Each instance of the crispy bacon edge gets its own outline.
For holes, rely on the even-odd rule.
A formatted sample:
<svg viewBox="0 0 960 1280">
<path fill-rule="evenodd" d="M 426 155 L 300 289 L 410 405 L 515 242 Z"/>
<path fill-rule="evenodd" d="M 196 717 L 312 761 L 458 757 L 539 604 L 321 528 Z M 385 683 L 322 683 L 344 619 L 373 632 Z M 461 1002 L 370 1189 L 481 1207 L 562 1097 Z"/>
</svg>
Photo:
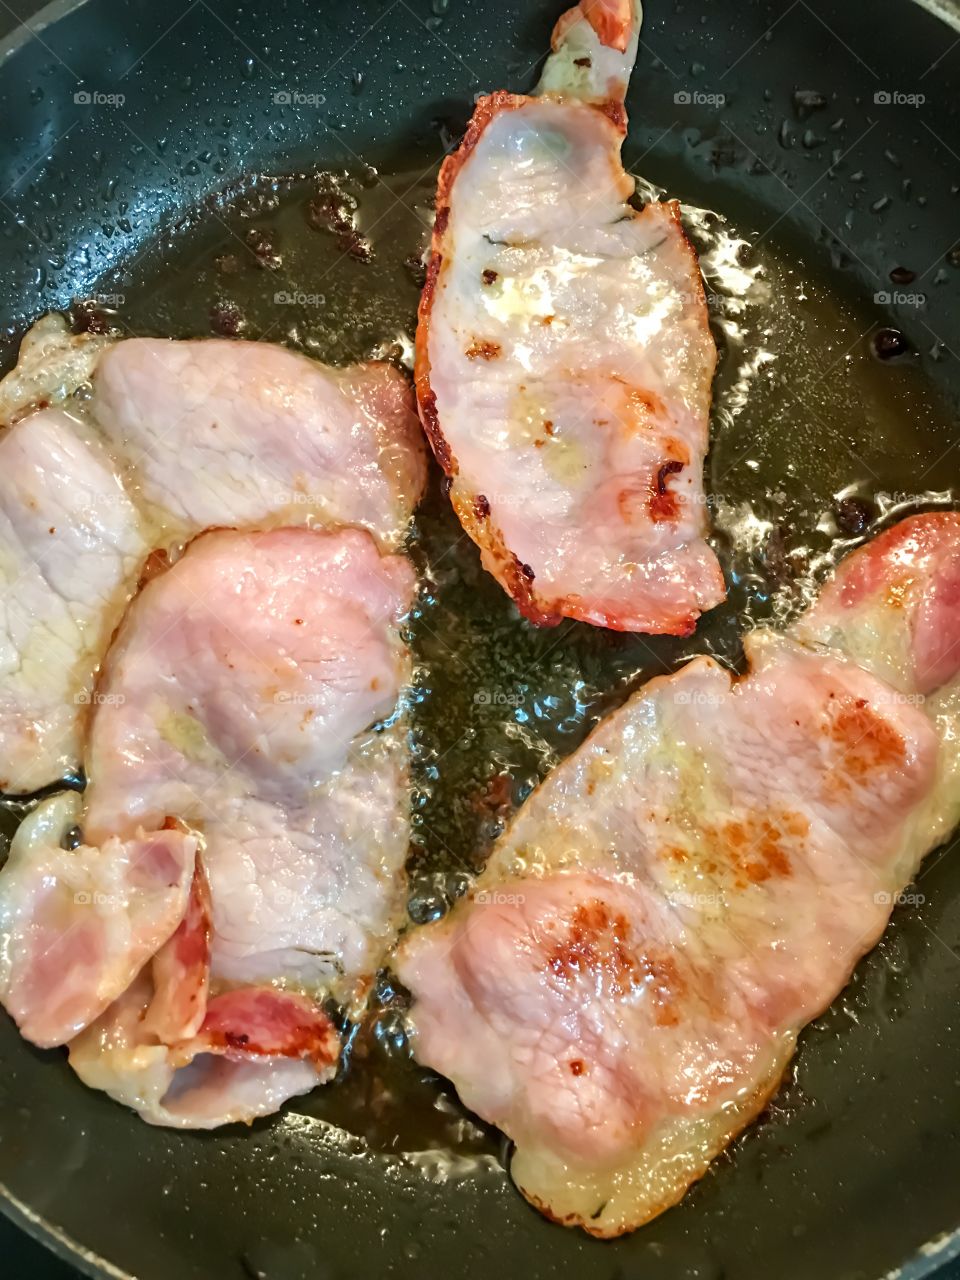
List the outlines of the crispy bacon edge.
<svg viewBox="0 0 960 1280">
<path fill-rule="evenodd" d="M 500 90 L 479 99 L 459 148 L 445 158 L 439 173 L 436 200 L 436 215 L 431 239 L 429 264 L 419 303 L 415 348 L 414 381 L 419 418 L 437 461 L 446 477 L 451 503 L 466 533 L 482 551 L 484 565 L 511 596 L 523 617 L 537 626 L 554 627 L 566 618 L 589 622 L 612 630 L 639 631 L 632 621 L 586 608 L 575 598 L 546 599 L 535 590 L 535 571 L 509 550 L 500 530 L 492 522 L 486 497 L 469 491 L 460 476 L 457 460 L 444 436 L 430 379 L 429 337 L 432 308 L 444 262 L 453 185 L 492 120 L 503 111 L 515 110 L 540 99 Z M 610 100 L 600 103 L 585 103 L 584 108 L 596 110 L 607 119 L 622 143 L 628 129 L 623 103 Z M 694 633 L 701 609 L 663 619 L 655 632 L 685 636 Z M 664 203 L 696 260 L 695 253 L 683 228 L 677 201 Z M 693 286 L 706 310 L 706 298 L 699 270 L 693 272 Z M 633 217 L 643 217 L 642 211 L 634 211 Z"/>
</svg>

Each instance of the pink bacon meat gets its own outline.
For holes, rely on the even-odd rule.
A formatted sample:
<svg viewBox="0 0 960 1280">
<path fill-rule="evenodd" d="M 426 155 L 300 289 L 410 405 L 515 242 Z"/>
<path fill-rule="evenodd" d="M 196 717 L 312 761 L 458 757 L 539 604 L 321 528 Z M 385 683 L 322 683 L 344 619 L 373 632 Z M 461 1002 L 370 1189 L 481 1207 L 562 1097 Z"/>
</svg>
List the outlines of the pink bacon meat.
<svg viewBox="0 0 960 1280">
<path fill-rule="evenodd" d="M 676 1202 L 775 1091 L 795 1049 L 798 1032 L 837 996 L 861 956 L 878 941 L 896 901 L 926 853 L 947 837 L 960 818 L 960 596 L 956 591 L 960 518 L 952 513 L 908 519 L 849 557 L 790 637 L 759 630 L 745 638 L 749 672 L 738 680 L 709 658 L 697 658 L 671 677 L 652 680 L 606 721 L 533 794 L 497 845 L 475 889 L 446 919 L 408 935 L 398 950 L 397 973 L 413 993 L 414 1048 L 420 1061 L 450 1077 L 466 1104 L 517 1143 L 510 1171 L 525 1196 L 548 1216 L 602 1237 L 631 1231 Z"/>
</svg>

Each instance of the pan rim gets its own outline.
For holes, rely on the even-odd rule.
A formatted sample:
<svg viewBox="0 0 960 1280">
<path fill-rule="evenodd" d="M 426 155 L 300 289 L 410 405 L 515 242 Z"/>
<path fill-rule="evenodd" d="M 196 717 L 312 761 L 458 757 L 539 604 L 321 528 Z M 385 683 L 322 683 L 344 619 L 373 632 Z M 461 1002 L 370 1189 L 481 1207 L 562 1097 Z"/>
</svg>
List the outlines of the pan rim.
<svg viewBox="0 0 960 1280">
<path fill-rule="evenodd" d="M 16 29 L 0 41 L 0 66 L 4 63 L 22 47 L 48 27 L 86 4 L 89 0 L 50 0 L 36 14 L 30 22 L 20 20 Z"/>
<path fill-rule="evenodd" d="M 960 32 L 960 0 L 913 0 L 913 2 L 952 29 Z"/>
<path fill-rule="evenodd" d="M 133 1274 L 117 1267 L 99 1254 L 83 1245 L 33 1209 L 13 1193 L 5 1183 L 0 1183 L 0 1210 L 10 1222 L 32 1240 L 42 1245 L 62 1261 L 76 1268 L 94 1280 L 138 1280 Z M 87 0 L 71 0 L 74 8 Z"/>
<path fill-rule="evenodd" d="M 138 1280 L 135 1275 L 115 1265 L 94 1250 L 83 1245 L 17 1196 L 4 1182 L 0 1182 L 0 1210 L 5 1218 L 32 1240 L 46 1248 L 60 1260 L 74 1267 L 93 1280 Z M 943 1233 L 920 1245 L 914 1254 L 887 1275 L 876 1280 L 931 1280 L 947 1265 L 960 1259 L 960 1225 L 952 1231 Z M 48 0 L 29 21 L 21 20 L 16 29 L 0 41 L 0 68 L 42 31 L 86 5 L 90 0 Z M 909 0 L 951 30 L 960 33 L 960 0 Z"/>
</svg>

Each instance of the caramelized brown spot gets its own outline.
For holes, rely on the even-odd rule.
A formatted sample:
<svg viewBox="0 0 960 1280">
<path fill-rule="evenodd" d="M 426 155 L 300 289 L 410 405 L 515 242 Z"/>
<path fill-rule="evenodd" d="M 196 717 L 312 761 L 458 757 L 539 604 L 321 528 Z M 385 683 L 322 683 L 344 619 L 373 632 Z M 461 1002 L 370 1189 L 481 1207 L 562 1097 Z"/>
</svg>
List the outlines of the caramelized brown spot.
<svg viewBox="0 0 960 1280">
<path fill-rule="evenodd" d="M 585 1070 L 585 1063 L 579 1059 L 574 1059 L 569 1062 L 569 1067 L 572 1075 L 579 1076 L 583 1074 Z"/>
<path fill-rule="evenodd" d="M 482 280 L 485 285 L 492 285 L 498 278 L 498 274 L 494 269 L 483 269 L 482 276 Z"/>
<path fill-rule="evenodd" d="M 470 804 L 474 811 L 485 816 L 504 817 L 513 809 L 513 779 L 509 773 L 500 773 L 490 778 L 482 789 L 471 797 Z"/>
<path fill-rule="evenodd" d="M 885 597 L 885 602 L 888 607 L 895 609 L 899 609 L 903 608 L 908 587 L 912 585 L 913 579 L 909 577 L 904 580 L 892 583 L 887 590 Z"/>
<path fill-rule="evenodd" d="M 488 340 L 474 339 L 470 347 L 466 348 L 465 355 L 470 359 L 478 359 L 491 360 L 499 357 L 501 353 L 501 347 L 499 343 Z"/>
<path fill-rule="evenodd" d="M 890 722 L 876 712 L 864 698 L 841 704 L 836 710 L 830 725 L 830 736 L 841 752 L 843 773 L 857 781 L 864 781 L 877 771 L 898 766 L 903 762 L 905 754 L 905 741 Z"/>
<path fill-rule="evenodd" d="M 559 978 L 568 982 L 572 976 L 593 972 L 608 979 L 613 990 L 621 994 L 630 989 L 638 975 L 637 959 L 625 944 L 630 927 L 624 916 L 611 914 L 606 904 L 599 899 L 577 907 L 572 916 L 567 937 L 557 942 L 547 957 L 548 968 Z"/>
<path fill-rule="evenodd" d="M 651 426 L 651 419 L 668 417 L 665 404 L 659 396 L 652 392 L 636 386 L 625 383 L 622 379 L 617 378 L 626 388 L 626 398 L 631 425 L 638 429 Z M 674 452 L 671 447 L 668 452 Z"/>
<path fill-rule="evenodd" d="M 436 458 L 448 478 L 455 473 L 456 467 L 451 450 L 441 431 L 436 404 L 435 394 L 432 390 L 418 396 L 418 405 L 421 421 Z"/>
<path fill-rule="evenodd" d="M 782 815 L 780 822 L 782 829 L 791 836 L 804 837 L 809 833 L 809 821 L 803 814 L 787 812 Z"/>
<path fill-rule="evenodd" d="M 629 923 L 622 914 L 612 912 L 603 900 L 595 900 L 576 907 L 570 922 L 568 935 L 554 946 L 548 957 L 548 967 L 562 982 L 585 973 L 599 978 L 618 996 L 643 986 L 655 1006 L 655 1022 L 662 1026 L 673 1026 L 679 1022 L 678 1002 L 687 988 L 671 955 L 658 956 L 649 951 L 637 953 L 628 946 Z"/>
<path fill-rule="evenodd" d="M 478 519 L 485 519 L 489 517 L 490 513 L 490 506 L 489 502 L 485 496 L 481 494 L 475 500 L 475 507 Z"/>
<path fill-rule="evenodd" d="M 740 820 L 730 821 L 708 830 L 708 843 L 718 854 L 723 865 L 735 872 L 739 886 L 762 883 L 775 876 L 786 877 L 792 873 L 791 863 L 784 845 L 788 839 L 800 839 L 808 834 L 809 826 L 807 819 L 798 813 L 787 812 L 780 815 L 771 816 L 751 814 Z M 714 868 L 712 863 L 710 867 L 704 866 L 708 874 Z"/>
<path fill-rule="evenodd" d="M 658 494 L 662 496 L 666 495 L 668 491 L 666 482 L 669 475 L 678 473 L 683 470 L 683 463 L 677 460 L 671 460 L 664 463 L 660 468 L 657 475 L 657 488 Z"/>
<path fill-rule="evenodd" d="M 142 568 L 138 585 L 141 588 L 168 568 L 169 564 L 169 559 L 167 551 L 161 548 L 154 548 L 149 554 Z"/>
<path fill-rule="evenodd" d="M 656 474 L 649 500 L 649 510 L 651 519 L 656 522 L 675 519 L 679 516 L 680 504 L 679 496 L 667 486 L 667 480 L 670 475 L 678 473 L 683 470 L 683 463 L 675 459 L 671 459 L 662 464 Z"/>
<path fill-rule="evenodd" d="M 602 103 L 598 104 L 598 109 L 609 118 L 619 131 L 625 134 L 627 127 L 627 120 L 624 105 L 617 101 L 607 100 Z"/>
<path fill-rule="evenodd" d="M 592 59 L 588 56 L 584 56 L 579 58 L 574 59 L 574 66 L 589 68 L 592 66 Z"/>
</svg>

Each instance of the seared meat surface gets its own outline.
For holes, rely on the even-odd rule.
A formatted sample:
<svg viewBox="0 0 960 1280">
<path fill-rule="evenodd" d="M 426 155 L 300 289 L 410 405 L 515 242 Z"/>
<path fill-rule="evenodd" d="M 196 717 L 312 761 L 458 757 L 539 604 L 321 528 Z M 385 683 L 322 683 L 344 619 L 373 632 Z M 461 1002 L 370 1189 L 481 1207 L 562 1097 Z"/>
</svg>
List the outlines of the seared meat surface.
<svg viewBox="0 0 960 1280">
<path fill-rule="evenodd" d="M 28 821 L 0 878 L 0 924 L 3 936 L 0 994 L 26 1036 L 46 1046 L 71 1041 L 71 1060 L 84 1079 L 138 1109 L 152 1123 L 205 1127 L 263 1113 L 333 1075 L 340 1043 L 319 1002 L 330 995 L 351 1010 L 360 1006 L 399 922 L 409 832 L 406 730 L 395 714 L 410 662 L 397 627 L 410 605 L 415 579 L 407 559 L 380 553 L 369 533 L 284 529 L 261 533 L 211 532 L 194 541 L 175 565 L 145 585 L 126 615 L 102 673 L 86 757 L 89 780 L 84 814 L 76 797 L 48 801 Z M 61 847 L 62 836 L 80 818 L 84 843 L 71 850 Z"/>
<path fill-rule="evenodd" d="M 213 976 L 246 983 L 291 979 L 310 989 L 334 990 L 348 1004 L 374 970 L 395 923 L 407 845 L 407 759 L 402 725 L 373 729 L 393 716 L 410 667 L 397 625 L 411 604 L 415 574 L 405 557 L 381 555 L 368 533 L 280 530 L 258 534 L 212 532 L 196 540 L 177 564 L 143 588 L 109 653 L 90 737 L 85 836 L 95 842 L 159 824 L 170 814 L 204 834 L 203 860 L 212 898 Z"/>
<path fill-rule="evenodd" d="M 410 662 L 398 628 L 412 601 L 415 573 L 398 549 L 425 480 L 424 449 L 409 387 L 397 369 L 372 363 L 336 371 L 267 343 L 75 338 L 56 317 L 47 317 L 24 339 L 19 366 L 0 386 L 0 411 L 9 423 L 0 442 L 0 787 L 28 793 L 85 768 L 87 796 L 62 795 L 40 803 L 21 827 L 0 878 L 0 997 L 26 1036 L 44 1047 L 67 1043 L 81 1078 L 138 1110 L 151 1123 L 201 1128 L 262 1115 L 335 1074 L 341 1041 L 321 1001 L 358 1011 L 399 920 L 408 836 L 408 751 L 399 702 Z"/>
<path fill-rule="evenodd" d="M 817 605 L 789 637 L 758 630 L 745 639 L 749 671 L 740 679 L 705 657 L 642 688 L 539 787 L 496 846 L 482 878 L 446 919 L 409 935 L 398 950 L 397 973 L 417 998 L 412 1013 L 417 1058 L 452 1079 L 465 1103 L 514 1139 L 513 1177 L 525 1195 L 548 1215 L 605 1237 L 631 1230 L 677 1201 L 717 1154 L 763 1107 L 790 1061 L 800 1029 L 835 999 L 859 958 L 877 942 L 897 898 L 927 852 L 947 836 L 960 816 L 957 743 L 960 737 L 960 593 L 956 591 L 960 516 L 931 514 L 906 521 L 844 561 Z"/>
<path fill-rule="evenodd" d="M 623 96 L 635 53 L 639 22 L 624 5 L 590 4 L 570 11 L 558 24 L 538 98 L 496 93 L 479 101 L 461 148 L 441 168 L 430 268 L 421 304 L 416 349 L 416 378 L 420 415 L 439 461 L 451 480 L 450 498 L 464 527 L 481 549 L 483 562 L 532 621 L 547 625 L 568 616 L 618 630 L 690 634 L 698 617 L 725 597 L 721 567 L 704 538 L 706 526 L 702 473 L 716 355 L 696 255 L 684 235 L 676 202 L 632 208 L 633 180 L 622 170 L 620 151 L 626 129 Z"/>
<path fill-rule="evenodd" d="M 83 728 L 106 647 L 142 572 L 177 556 L 184 543 L 208 527 L 355 526 L 367 529 L 386 550 L 398 548 L 425 482 L 424 449 L 409 387 L 397 369 L 376 362 L 335 370 L 271 344 L 216 340 L 177 341 L 72 337 L 59 317 L 47 316 L 25 337 L 18 366 L 0 385 L 0 410 L 13 424 L 0 441 L 0 790 L 28 794 L 77 770 L 81 761 Z M 60 409 L 34 410 L 55 401 Z"/>
</svg>

